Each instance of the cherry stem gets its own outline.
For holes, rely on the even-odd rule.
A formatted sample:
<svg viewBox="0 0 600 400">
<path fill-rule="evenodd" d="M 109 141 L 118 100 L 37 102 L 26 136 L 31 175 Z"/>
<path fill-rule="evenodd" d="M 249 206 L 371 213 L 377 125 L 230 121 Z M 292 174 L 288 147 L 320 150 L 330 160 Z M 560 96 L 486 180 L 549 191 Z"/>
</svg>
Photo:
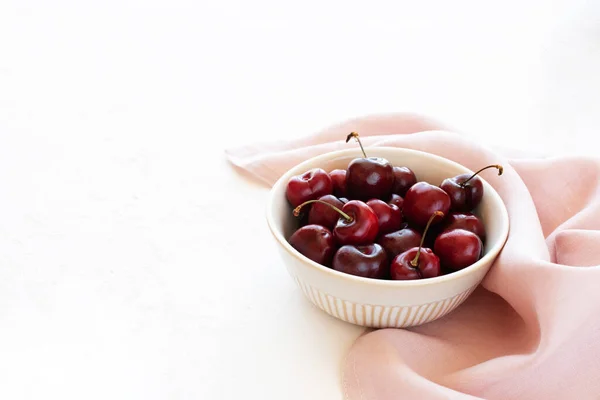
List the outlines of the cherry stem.
<svg viewBox="0 0 600 400">
<path fill-rule="evenodd" d="M 324 204 L 330 207 L 339 213 L 345 219 L 349 222 L 353 222 L 353 218 L 349 215 L 337 207 L 331 204 L 321 200 L 309 200 L 305 202 L 296 207 L 293 211 L 293 215 L 297 217 L 298 217 L 302 208 L 306 205 L 312 203 L 319 203 Z"/>
<path fill-rule="evenodd" d="M 352 132 L 347 136 L 346 140 L 346 144 L 347 143 L 353 138 L 357 141 L 365 158 L 367 158 L 367 156 L 364 149 L 359 137 L 359 134 L 356 132 Z"/>
<path fill-rule="evenodd" d="M 467 182 L 468 182 L 480 173 L 485 170 L 490 168 L 494 168 L 498 169 L 498 175 L 502 175 L 503 173 L 503 167 L 500 165 L 490 165 L 481 169 L 476 172 L 465 181 L 460 184 L 460 186 L 464 188 Z"/>
<path fill-rule="evenodd" d="M 423 247 L 424 241 L 428 230 L 435 217 L 439 217 L 443 218 L 444 217 L 444 213 L 440 211 L 435 211 L 431 216 L 424 230 L 417 253 L 413 260 L 410 263 L 412 267 L 417 268 L 419 264 L 419 259 L 422 247 Z"/>
</svg>

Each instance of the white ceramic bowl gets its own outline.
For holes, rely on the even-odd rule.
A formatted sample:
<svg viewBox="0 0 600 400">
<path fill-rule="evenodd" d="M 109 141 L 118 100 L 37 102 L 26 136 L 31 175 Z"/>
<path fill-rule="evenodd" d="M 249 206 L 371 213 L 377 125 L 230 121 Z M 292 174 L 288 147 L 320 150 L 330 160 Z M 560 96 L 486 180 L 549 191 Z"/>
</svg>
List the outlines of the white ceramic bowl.
<svg viewBox="0 0 600 400">
<path fill-rule="evenodd" d="M 509 230 L 509 222 L 507 210 L 499 195 L 483 178 L 484 195 L 481 203 L 475 212 L 481 217 L 486 229 L 487 237 L 483 257 L 476 263 L 460 271 L 439 277 L 420 280 L 406 281 L 379 280 L 359 277 L 339 272 L 314 262 L 295 250 L 287 241 L 296 225 L 291 207 L 285 196 L 287 183 L 291 177 L 317 167 L 330 171 L 337 168 L 345 169 L 351 160 L 361 156 L 358 149 L 348 149 L 319 156 L 308 160 L 291 169 L 281 177 L 271 190 L 267 206 L 267 222 L 276 242 L 285 266 L 302 291 L 313 304 L 330 315 L 353 324 L 377 328 L 394 327 L 399 328 L 420 325 L 442 317 L 452 311 L 466 300 L 483 279 L 506 242 Z M 397 148 L 369 148 L 369 156 L 387 158 L 393 165 L 410 167 L 415 173 L 418 180 L 439 185 L 445 178 L 472 171 L 456 163 L 441 157 L 419 151 Z"/>
</svg>

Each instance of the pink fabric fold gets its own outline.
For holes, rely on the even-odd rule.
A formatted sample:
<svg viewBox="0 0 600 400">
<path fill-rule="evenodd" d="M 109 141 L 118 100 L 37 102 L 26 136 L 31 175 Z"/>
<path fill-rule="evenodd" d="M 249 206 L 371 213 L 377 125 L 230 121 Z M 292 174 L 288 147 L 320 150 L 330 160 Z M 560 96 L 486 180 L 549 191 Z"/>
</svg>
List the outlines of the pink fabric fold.
<svg viewBox="0 0 600 400">
<path fill-rule="evenodd" d="M 499 192 L 507 206 L 511 223 L 511 233 L 503 251 L 477 291 L 456 311 L 437 321 L 412 329 L 385 329 L 369 332 L 359 338 L 350 350 L 344 363 L 342 389 L 349 400 L 429 399 L 600 399 L 600 199 L 599 192 L 600 162 L 594 159 L 570 157 L 560 158 L 542 158 L 488 149 L 430 119 L 408 114 L 389 114 L 353 119 L 331 127 L 301 140 L 251 146 L 229 150 L 226 154 L 235 166 L 269 186 L 290 167 L 313 156 L 352 145 L 344 143 L 345 135 L 351 131 L 358 131 L 364 139 L 365 146 L 394 146 L 422 150 L 454 160 L 472 169 L 488 164 L 503 163 L 506 173 L 501 177 L 486 175 L 487 179 Z"/>
</svg>

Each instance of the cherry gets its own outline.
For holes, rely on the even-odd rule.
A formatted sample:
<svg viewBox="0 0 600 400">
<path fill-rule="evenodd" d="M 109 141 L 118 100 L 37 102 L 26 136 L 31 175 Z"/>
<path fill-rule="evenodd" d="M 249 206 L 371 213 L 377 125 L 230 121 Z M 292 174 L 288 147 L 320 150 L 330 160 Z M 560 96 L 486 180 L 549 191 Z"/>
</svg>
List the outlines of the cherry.
<svg viewBox="0 0 600 400">
<path fill-rule="evenodd" d="M 389 262 L 386 253 L 380 245 L 375 243 L 355 246 L 353 245 L 346 245 L 341 247 L 334 256 L 332 265 L 333 269 L 342 272 L 361 277 L 381 279 L 386 278 L 389 273 Z"/>
<path fill-rule="evenodd" d="M 447 193 L 438 187 L 425 182 L 418 182 L 411 187 L 407 192 L 404 198 L 403 211 L 404 215 L 408 221 L 420 227 L 424 226 L 436 211 L 440 211 L 444 215 L 448 213 L 450 206 L 450 199 Z M 439 218 L 435 223 L 440 222 Z"/>
<path fill-rule="evenodd" d="M 290 237 L 289 242 L 295 249 L 308 258 L 316 262 L 325 266 L 330 266 L 331 262 L 336 250 L 334 237 L 330 231 L 322 226 L 318 225 L 306 225 L 295 231 Z"/>
<path fill-rule="evenodd" d="M 441 275 L 440 261 L 430 248 L 419 248 L 415 247 L 397 256 L 392 262 L 390 267 L 391 277 L 392 280 L 411 280 L 436 277 Z M 419 254 L 420 259 L 418 266 L 413 266 L 411 262 Z"/>
<path fill-rule="evenodd" d="M 413 171 L 407 167 L 393 167 L 394 181 L 392 192 L 400 195 L 404 196 L 410 187 L 414 185 L 418 181 Z"/>
<path fill-rule="evenodd" d="M 365 203 L 374 211 L 377 216 L 379 225 L 379 234 L 385 234 L 399 229 L 402 222 L 402 212 L 397 206 L 390 204 L 378 199 L 371 199 Z"/>
<path fill-rule="evenodd" d="M 340 245 L 350 244 L 355 245 L 368 244 L 374 242 L 378 234 L 378 221 L 377 216 L 373 210 L 365 203 L 361 201 L 355 200 L 348 201 L 341 209 L 329 203 L 318 200 L 309 200 L 296 207 L 293 212 L 295 216 L 300 215 L 301 208 L 308 204 L 317 202 L 329 206 L 341 215 L 337 222 L 333 232 L 334 237 Z"/>
<path fill-rule="evenodd" d="M 430 248 L 423 248 L 423 241 L 426 235 L 428 229 L 434 219 L 444 217 L 443 213 L 439 211 L 435 211 L 429 219 L 420 243 L 418 247 L 414 247 L 396 256 L 393 260 L 390 267 L 391 279 L 396 280 L 410 280 L 435 277 L 441 274 L 440 260 Z"/>
<path fill-rule="evenodd" d="M 437 237 L 434 244 L 434 251 L 438 256 L 444 268 L 455 271 L 462 269 L 471 265 L 477 261 L 482 256 L 483 247 L 481 239 L 475 233 L 462 229 L 456 229 L 444 232 Z"/>
<path fill-rule="evenodd" d="M 333 184 L 333 194 L 338 197 L 342 197 L 346 196 L 346 170 L 338 169 L 333 169 L 329 174 Z"/>
<path fill-rule="evenodd" d="M 503 171 L 503 167 L 500 165 L 489 165 L 472 174 L 461 174 L 454 177 L 445 179 L 440 186 L 449 196 L 451 200 L 451 209 L 454 211 L 468 211 L 472 210 L 478 206 L 483 196 L 483 185 L 481 180 L 477 175 L 481 172 L 489 168 L 498 168 L 498 175 L 502 175 Z"/>
<path fill-rule="evenodd" d="M 451 213 L 447 216 L 443 232 L 444 231 L 449 231 L 455 229 L 463 229 L 471 232 L 477 235 L 484 243 L 486 238 L 486 233 L 485 228 L 482 222 L 475 214 L 469 213 Z"/>
<path fill-rule="evenodd" d="M 390 199 L 388 202 L 388 204 L 393 204 L 397 206 L 401 211 L 403 208 L 404 198 L 397 194 L 392 194 Z"/>
<path fill-rule="evenodd" d="M 323 226 L 330 230 L 333 230 L 339 218 L 340 214 L 334 209 L 327 205 L 317 202 L 312 205 L 308 214 L 308 224 L 315 224 Z M 344 202 L 332 195 L 326 195 L 319 198 L 319 200 L 342 209 Z"/>
<path fill-rule="evenodd" d="M 317 199 L 322 196 L 333 193 L 333 184 L 329 175 L 322 168 L 316 168 L 310 170 L 303 174 L 291 178 L 287 185 L 286 192 L 286 196 L 291 205 L 295 207 L 309 200 Z"/>
<path fill-rule="evenodd" d="M 348 166 L 346 176 L 346 185 L 347 193 L 351 199 L 368 200 L 373 198 L 382 199 L 386 199 L 390 196 L 394 182 L 394 177 L 392 165 L 385 158 L 371 157 L 367 157 L 357 133 L 353 132 L 347 136 L 346 143 L 353 137 L 357 140 L 365 158 L 357 158 L 351 161 Z"/>
<path fill-rule="evenodd" d="M 409 249 L 419 246 L 422 236 L 419 232 L 412 228 L 406 227 L 393 232 L 388 233 L 379 237 L 377 241 L 386 251 L 390 259 L 392 259 L 399 254 L 404 252 Z"/>
</svg>

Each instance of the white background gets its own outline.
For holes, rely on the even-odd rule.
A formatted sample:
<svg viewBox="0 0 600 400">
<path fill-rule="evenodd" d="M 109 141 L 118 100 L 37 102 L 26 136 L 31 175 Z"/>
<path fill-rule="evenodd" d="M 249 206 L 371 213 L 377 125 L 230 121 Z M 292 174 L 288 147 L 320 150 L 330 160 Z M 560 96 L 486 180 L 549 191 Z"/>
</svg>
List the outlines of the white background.
<svg viewBox="0 0 600 400">
<path fill-rule="evenodd" d="M 344 119 L 374 112 L 416 111 L 439 119 L 485 143 L 549 153 L 596 153 L 600 118 L 600 4 L 592 1 L 390 1 L 386 2 L 182 1 L 0 1 L 0 399 L 339 399 L 339 370 L 345 353 L 361 329 L 335 321 L 307 305 L 280 264 L 264 222 L 265 189 L 240 177 L 226 163 L 223 152 L 225 147 L 257 141 L 298 137 Z"/>
</svg>

